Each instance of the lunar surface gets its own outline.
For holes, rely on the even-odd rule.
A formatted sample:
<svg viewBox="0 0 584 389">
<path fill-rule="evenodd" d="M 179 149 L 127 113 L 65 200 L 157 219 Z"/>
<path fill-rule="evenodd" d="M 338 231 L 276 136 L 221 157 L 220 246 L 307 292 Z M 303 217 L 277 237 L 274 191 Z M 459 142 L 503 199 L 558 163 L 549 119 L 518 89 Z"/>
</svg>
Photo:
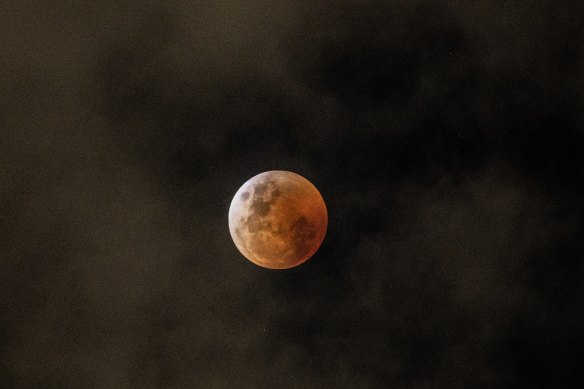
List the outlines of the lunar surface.
<svg viewBox="0 0 584 389">
<path fill-rule="evenodd" d="M 286 171 L 268 171 L 255 176 L 249 180 L 238 190 L 233 199 L 229 211 L 229 229 L 234 242 L 241 253 L 252 262 L 263 267 L 273 269 L 286 269 L 300 265 L 313 256 L 320 246 L 326 233 L 328 219 L 326 206 L 320 193 L 309 181 L 297 174 Z"/>
</svg>

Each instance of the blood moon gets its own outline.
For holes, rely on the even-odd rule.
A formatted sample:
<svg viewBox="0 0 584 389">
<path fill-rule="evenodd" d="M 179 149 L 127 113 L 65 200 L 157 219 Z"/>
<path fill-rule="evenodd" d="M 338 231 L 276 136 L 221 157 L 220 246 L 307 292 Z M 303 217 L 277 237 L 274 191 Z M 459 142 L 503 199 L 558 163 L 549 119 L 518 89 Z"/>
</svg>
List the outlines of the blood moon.
<svg viewBox="0 0 584 389">
<path fill-rule="evenodd" d="M 325 237 L 328 220 L 326 205 L 321 195 L 314 185 L 302 176 L 288 171 L 267 171 L 253 177 L 243 184 L 236 193 L 231 203 L 228 216 L 230 234 L 238 250 L 250 261 L 262 267 L 273 269 L 288 269 L 302 264 L 315 254 Z"/>
</svg>

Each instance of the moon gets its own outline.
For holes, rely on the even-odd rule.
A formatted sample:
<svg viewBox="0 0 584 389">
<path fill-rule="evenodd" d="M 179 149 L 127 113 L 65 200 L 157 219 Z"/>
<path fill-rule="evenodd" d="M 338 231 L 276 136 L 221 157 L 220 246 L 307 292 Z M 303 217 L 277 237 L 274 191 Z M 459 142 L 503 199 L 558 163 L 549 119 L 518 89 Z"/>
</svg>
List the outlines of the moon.
<svg viewBox="0 0 584 389">
<path fill-rule="evenodd" d="M 325 237 L 328 220 L 327 208 L 321 194 L 311 182 L 296 173 L 285 171 L 267 171 L 253 177 L 243 184 L 236 193 L 230 205 L 228 218 L 230 234 L 237 248 L 248 260 L 262 267 L 272 269 L 288 269 L 302 264 L 315 254 Z"/>
</svg>

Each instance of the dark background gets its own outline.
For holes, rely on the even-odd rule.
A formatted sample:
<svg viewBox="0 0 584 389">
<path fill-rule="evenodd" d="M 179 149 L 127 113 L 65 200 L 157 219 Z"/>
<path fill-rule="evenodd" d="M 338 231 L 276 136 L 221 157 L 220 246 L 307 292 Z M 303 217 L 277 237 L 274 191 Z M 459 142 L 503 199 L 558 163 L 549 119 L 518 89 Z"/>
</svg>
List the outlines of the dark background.
<svg viewBox="0 0 584 389">
<path fill-rule="evenodd" d="M 1 1 L 0 9 L 0 388 L 285 388 L 570 387 L 570 380 L 583 380 L 584 340 L 584 38 L 582 1 L 242 1 Z M 263 270 L 244 259 L 232 244 L 227 225 L 227 208 L 238 187 L 255 174 L 275 169 L 295 171 L 312 181 L 324 196 L 330 216 L 328 234 L 319 252 L 306 264 L 288 271 Z"/>
</svg>

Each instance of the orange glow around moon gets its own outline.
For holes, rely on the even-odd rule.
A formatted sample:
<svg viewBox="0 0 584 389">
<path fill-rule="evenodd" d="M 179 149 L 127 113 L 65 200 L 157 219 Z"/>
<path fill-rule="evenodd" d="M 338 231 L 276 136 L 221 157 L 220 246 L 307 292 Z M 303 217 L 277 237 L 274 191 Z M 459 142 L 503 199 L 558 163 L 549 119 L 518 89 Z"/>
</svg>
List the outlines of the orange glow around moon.
<svg viewBox="0 0 584 389">
<path fill-rule="evenodd" d="M 249 180 L 238 190 L 233 199 L 229 211 L 229 229 L 234 242 L 240 252 L 253 263 L 266 268 L 275 269 L 286 269 L 300 265 L 313 256 L 320 246 L 326 233 L 328 219 L 326 206 L 320 193 L 309 181 L 297 174 L 286 171 L 268 171 L 255 176 Z"/>
</svg>

